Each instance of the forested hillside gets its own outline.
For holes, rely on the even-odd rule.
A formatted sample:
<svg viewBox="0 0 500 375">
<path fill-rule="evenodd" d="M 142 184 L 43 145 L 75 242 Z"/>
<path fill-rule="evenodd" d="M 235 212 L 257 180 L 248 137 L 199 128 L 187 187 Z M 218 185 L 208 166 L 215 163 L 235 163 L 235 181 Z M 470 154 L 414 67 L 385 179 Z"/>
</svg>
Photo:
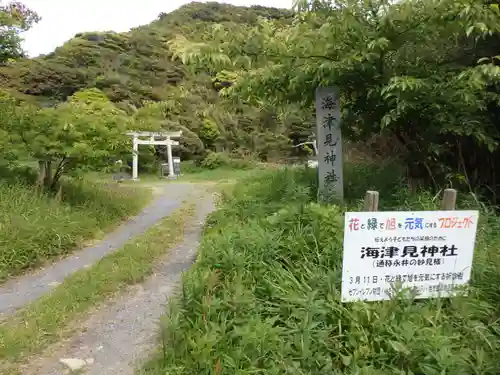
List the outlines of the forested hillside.
<svg viewBox="0 0 500 375">
<path fill-rule="evenodd" d="M 284 158 L 303 151 L 291 146 L 312 137 L 314 89 L 321 85 L 337 85 L 342 93 L 343 134 L 346 140 L 360 142 L 386 159 L 397 157 L 407 168 L 411 188 L 452 185 L 481 193 L 495 200 L 500 190 L 498 165 L 491 162 L 500 156 L 499 93 L 498 89 L 500 45 L 498 36 L 500 29 L 498 4 L 487 0 L 409 0 L 393 4 L 384 0 L 364 2 L 345 0 L 334 6 L 330 2 L 298 1 L 297 12 L 259 7 L 244 8 L 214 3 L 192 3 L 168 14 L 161 14 L 152 23 L 125 33 L 80 33 L 49 55 L 34 59 L 18 59 L 18 54 L 11 53 L 0 69 L 1 86 L 18 100 L 44 107 L 41 111 L 13 108 L 3 110 L 11 143 L 27 144 L 23 151 L 36 159 L 56 163 L 98 166 L 121 153 L 129 154 L 127 139 L 116 137 L 127 129 L 184 130 L 180 157 L 203 159 L 209 151 L 224 151 L 265 160 Z M 28 130 L 52 139 L 57 132 L 58 143 L 26 142 Z M 68 139 L 65 126 L 71 121 L 79 124 L 78 132 Z M 110 120 L 97 125 L 91 116 L 105 109 L 107 114 L 95 116 Z M 24 27 L 37 20 L 35 16 L 25 12 Z M 89 156 L 90 151 L 100 147 L 98 155 Z M 88 131 L 93 125 L 100 138 Z M 373 139 L 383 141 L 373 147 Z M 113 143 L 113 150 L 102 148 Z"/>
<path fill-rule="evenodd" d="M 219 99 L 218 90 L 226 83 L 215 80 L 215 73 L 203 69 L 191 70 L 173 58 L 168 43 L 181 35 L 192 40 L 204 41 L 212 25 L 218 22 L 228 29 L 238 24 L 254 25 L 260 17 L 284 23 L 290 23 L 293 15 L 289 11 L 255 6 L 248 8 L 212 3 L 192 3 L 168 14 L 162 13 L 150 24 L 136 28 L 127 33 L 103 32 L 90 32 L 80 33 L 48 55 L 36 58 L 10 62 L 0 69 L 0 80 L 2 87 L 21 94 L 23 100 L 34 100 L 40 106 L 50 106 L 65 101 L 77 91 L 95 88 L 101 90 L 111 102 L 134 119 L 136 128 L 157 129 L 179 129 L 184 130 L 182 158 L 202 157 L 208 150 L 233 152 L 245 155 L 249 154 L 265 160 L 269 157 L 277 158 L 295 152 L 291 145 L 311 135 L 311 114 L 291 109 L 286 116 L 282 116 L 270 107 L 258 105 L 252 107 L 242 102 Z"/>
</svg>

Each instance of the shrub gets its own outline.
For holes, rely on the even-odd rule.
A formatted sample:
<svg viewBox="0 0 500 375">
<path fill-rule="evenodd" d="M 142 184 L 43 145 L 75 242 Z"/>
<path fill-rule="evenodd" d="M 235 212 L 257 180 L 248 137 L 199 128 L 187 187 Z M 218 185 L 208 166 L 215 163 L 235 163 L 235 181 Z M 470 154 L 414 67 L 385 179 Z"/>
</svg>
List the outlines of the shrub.
<svg viewBox="0 0 500 375">
<path fill-rule="evenodd" d="M 204 159 L 201 160 L 200 165 L 201 167 L 209 169 L 227 168 L 236 169 L 248 169 L 254 166 L 256 164 L 249 160 L 233 158 L 226 153 L 220 152 L 208 152 Z"/>
<path fill-rule="evenodd" d="M 340 303 L 343 214 L 345 209 L 356 209 L 357 200 L 347 201 L 347 207 L 323 206 L 314 203 L 316 189 L 313 171 L 283 169 L 264 173 L 259 177 L 241 182 L 235 187 L 233 196 L 224 196 L 221 209 L 212 215 L 207 226 L 196 265 L 185 275 L 179 298 L 170 303 L 170 312 L 163 333 L 165 345 L 162 359 L 146 369 L 146 373 L 181 375 L 208 373 L 221 374 L 365 374 L 369 375 L 408 374 L 430 375 L 451 374 L 499 374 L 500 368 L 496 357 L 500 349 L 499 296 L 500 255 L 497 249 L 499 220 L 485 213 L 478 235 L 471 294 L 467 297 L 413 301 L 407 300 L 344 304 Z M 387 170 L 366 170 L 382 197 L 390 197 L 383 204 L 386 209 L 435 209 L 436 203 L 430 194 L 411 195 L 403 190 L 395 191 L 400 181 L 392 179 L 387 182 Z M 362 191 L 362 186 L 352 186 L 353 191 Z M 470 206 L 474 202 L 466 200 L 461 205 Z"/>
</svg>

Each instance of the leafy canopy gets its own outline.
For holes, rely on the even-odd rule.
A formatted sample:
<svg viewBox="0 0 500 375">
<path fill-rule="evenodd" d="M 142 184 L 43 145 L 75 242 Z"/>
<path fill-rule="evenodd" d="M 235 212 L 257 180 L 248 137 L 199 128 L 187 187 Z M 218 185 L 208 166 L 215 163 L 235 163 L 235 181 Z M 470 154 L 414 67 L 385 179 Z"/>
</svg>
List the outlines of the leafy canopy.
<svg viewBox="0 0 500 375">
<path fill-rule="evenodd" d="M 358 1 L 342 0 L 338 1 L 300 1 L 296 4 L 299 11 L 290 25 L 262 18 L 254 26 L 244 25 L 235 29 L 216 24 L 202 42 L 179 36 L 169 44 L 175 55 L 184 63 L 199 67 L 208 66 L 209 70 L 234 77 L 231 85 L 220 90 L 228 96 L 254 103 L 267 102 L 274 106 L 284 106 L 295 102 L 308 111 L 313 106 L 315 87 L 337 85 L 342 93 L 344 134 L 351 139 L 367 139 L 378 133 L 395 138 L 406 150 L 404 157 L 414 176 L 425 178 L 435 183 L 438 177 L 448 178 L 459 169 L 471 179 L 470 170 L 479 168 L 464 160 L 455 160 L 463 148 L 472 148 L 477 157 L 476 164 L 485 165 L 481 160 L 497 150 L 500 138 L 498 121 L 491 111 L 498 106 L 500 97 L 494 88 L 500 76 L 500 69 L 496 64 L 497 56 L 480 43 L 497 43 L 500 29 L 500 13 L 497 4 L 489 5 L 479 0 L 407 0 L 396 2 L 385 0 Z M 482 179 L 476 176 L 473 185 Z"/>
<path fill-rule="evenodd" d="M 20 33 L 29 30 L 33 24 L 40 20 L 39 16 L 20 2 L 10 2 L 6 4 L 0 1 L 0 65 L 24 56 L 21 46 L 21 40 Z"/>
<path fill-rule="evenodd" d="M 69 173 L 84 169 L 94 169 L 108 166 L 111 160 L 130 151 L 130 140 L 126 134 L 133 127 L 131 119 L 122 111 L 117 108 L 107 97 L 94 88 L 86 91 L 79 92 L 69 98 L 68 102 L 62 103 L 55 107 L 44 108 L 40 109 L 32 105 L 20 102 L 4 93 L 0 104 L 0 117 L 3 121 L 0 129 L 4 136 L 4 152 L 12 152 L 19 157 L 24 157 L 28 156 L 51 165 L 55 164 L 57 168 L 53 180 L 51 175 L 48 181 L 55 186 L 63 172 Z"/>
</svg>

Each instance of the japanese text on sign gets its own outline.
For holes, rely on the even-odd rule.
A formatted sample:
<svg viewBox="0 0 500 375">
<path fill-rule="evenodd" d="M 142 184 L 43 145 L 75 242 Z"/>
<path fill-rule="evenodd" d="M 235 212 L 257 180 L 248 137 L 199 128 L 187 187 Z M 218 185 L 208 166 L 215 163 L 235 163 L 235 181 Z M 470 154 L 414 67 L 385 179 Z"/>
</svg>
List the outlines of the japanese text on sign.
<svg viewBox="0 0 500 375">
<path fill-rule="evenodd" d="M 342 302 L 358 300 L 374 301 L 389 299 L 396 282 L 404 288 L 410 288 L 418 293 L 417 298 L 430 298 L 439 296 L 450 297 L 469 283 L 479 213 L 475 211 L 422 211 L 420 212 L 347 212 L 345 218 L 344 251 L 343 261 Z"/>
<path fill-rule="evenodd" d="M 316 93 L 317 141 L 318 147 L 318 157 L 319 189 L 322 194 L 328 195 L 332 194 L 341 199 L 343 198 L 343 181 L 342 158 L 342 140 L 340 126 L 340 105 L 338 89 L 332 88 L 317 88 Z"/>
</svg>

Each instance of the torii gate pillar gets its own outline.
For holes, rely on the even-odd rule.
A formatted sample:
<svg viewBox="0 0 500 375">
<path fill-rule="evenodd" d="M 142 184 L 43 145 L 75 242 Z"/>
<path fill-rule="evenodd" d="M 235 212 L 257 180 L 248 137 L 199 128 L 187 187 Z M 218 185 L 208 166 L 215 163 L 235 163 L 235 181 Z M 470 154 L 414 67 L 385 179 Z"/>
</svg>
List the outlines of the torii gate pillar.
<svg viewBox="0 0 500 375">
<path fill-rule="evenodd" d="M 168 168 L 169 172 L 168 177 L 168 179 L 175 179 L 176 177 L 174 173 L 173 163 L 172 148 L 172 144 L 173 143 L 169 142 L 167 144 L 167 150 Z M 170 140 L 170 138 L 167 139 Z"/>
<path fill-rule="evenodd" d="M 137 180 L 138 180 L 138 142 L 138 137 L 137 135 L 133 135 L 133 156 L 132 175 L 132 180 L 136 181 Z"/>
</svg>

